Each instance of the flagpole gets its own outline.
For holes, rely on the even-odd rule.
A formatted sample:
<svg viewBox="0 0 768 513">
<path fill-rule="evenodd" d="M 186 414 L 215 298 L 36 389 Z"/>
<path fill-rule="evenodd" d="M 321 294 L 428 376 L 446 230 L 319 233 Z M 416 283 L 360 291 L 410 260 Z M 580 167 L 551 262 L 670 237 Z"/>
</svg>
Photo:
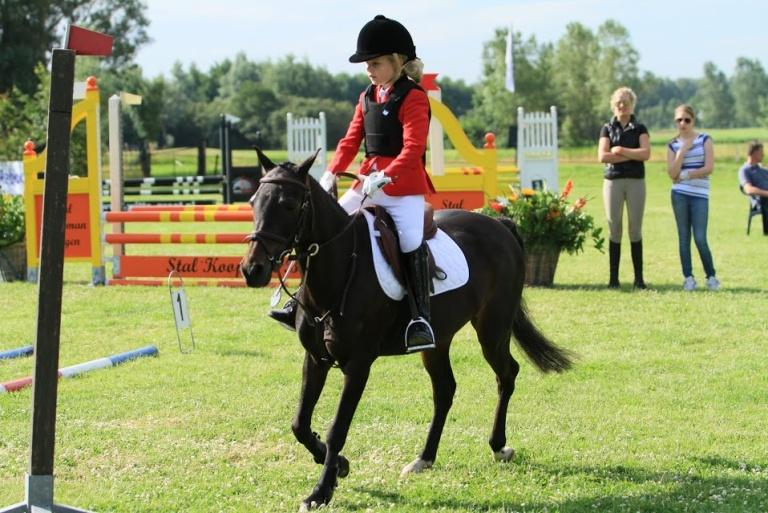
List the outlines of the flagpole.
<svg viewBox="0 0 768 513">
<path fill-rule="evenodd" d="M 514 74 L 513 55 L 513 44 L 514 32 L 511 23 L 509 29 L 507 36 L 505 62 L 506 66 L 505 75 L 505 88 L 511 93 L 515 92 Z"/>
</svg>

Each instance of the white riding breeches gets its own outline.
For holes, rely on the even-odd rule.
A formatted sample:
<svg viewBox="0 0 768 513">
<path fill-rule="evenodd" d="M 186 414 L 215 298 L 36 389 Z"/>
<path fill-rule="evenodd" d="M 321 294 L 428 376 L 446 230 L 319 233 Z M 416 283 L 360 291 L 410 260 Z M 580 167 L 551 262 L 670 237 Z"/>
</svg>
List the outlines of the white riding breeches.
<svg viewBox="0 0 768 513">
<path fill-rule="evenodd" d="M 423 243 L 424 215 L 425 200 L 423 195 L 391 196 L 379 190 L 371 197 L 366 198 L 362 205 L 363 196 L 358 187 L 348 189 L 339 200 L 339 204 L 350 214 L 362 207 L 378 205 L 384 208 L 392 218 L 398 231 L 400 249 L 404 253 L 408 253 L 417 249 Z"/>
</svg>

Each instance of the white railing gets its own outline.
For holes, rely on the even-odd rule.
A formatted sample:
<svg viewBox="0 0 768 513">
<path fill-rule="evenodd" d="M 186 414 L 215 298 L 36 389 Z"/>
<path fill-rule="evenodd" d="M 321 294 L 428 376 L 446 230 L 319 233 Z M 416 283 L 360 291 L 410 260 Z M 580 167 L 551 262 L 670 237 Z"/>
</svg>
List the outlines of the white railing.
<svg viewBox="0 0 768 513">
<path fill-rule="evenodd" d="M 326 120 L 324 112 L 320 112 L 318 118 L 294 118 L 291 113 L 287 113 L 287 138 L 288 160 L 298 164 L 314 153 L 320 147 L 320 151 L 310 171 L 317 180 L 327 166 L 326 160 L 327 146 Z"/>
<path fill-rule="evenodd" d="M 558 191 L 558 143 L 557 112 L 556 107 L 552 106 L 549 112 L 532 112 L 526 113 L 522 107 L 518 108 L 517 164 L 520 171 L 520 187 L 540 188 L 546 186 L 549 190 Z"/>
</svg>

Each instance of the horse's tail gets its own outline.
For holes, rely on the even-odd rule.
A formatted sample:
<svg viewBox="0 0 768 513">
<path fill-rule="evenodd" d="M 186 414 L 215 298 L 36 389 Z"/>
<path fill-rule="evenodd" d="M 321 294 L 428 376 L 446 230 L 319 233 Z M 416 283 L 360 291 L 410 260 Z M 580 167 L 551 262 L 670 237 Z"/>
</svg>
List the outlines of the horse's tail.
<svg viewBox="0 0 768 513">
<path fill-rule="evenodd" d="M 516 225 L 513 220 L 507 217 L 500 217 L 496 219 L 498 219 L 503 225 L 509 229 L 515 238 L 518 242 L 521 248 L 524 249 L 524 244 L 522 238 L 517 230 Z"/>
<path fill-rule="evenodd" d="M 573 355 L 569 352 L 557 346 L 543 335 L 533 323 L 529 317 L 525 303 L 521 298 L 520 304 L 513 320 L 512 331 L 519 344 L 531 361 L 543 372 L 562 372 L 571 368 Z M 522 238 L 518 232 L 515 223 L 509 218 L 502 217 L 498 220 L 510 230 L 522 249 L 524 249 L 524 244 Z"/>
<path fill-rule="evenodd" d="M 559 347 L 545 337 L 533 323 L 529 317 L 525 303 L 521 297 L 520 304 L 513 320 L 512 331 L 520 346 L 532 362 L 543 372 L 562 372 L 571 368 L 573 356 L 571 352 Z"/>
</svg>

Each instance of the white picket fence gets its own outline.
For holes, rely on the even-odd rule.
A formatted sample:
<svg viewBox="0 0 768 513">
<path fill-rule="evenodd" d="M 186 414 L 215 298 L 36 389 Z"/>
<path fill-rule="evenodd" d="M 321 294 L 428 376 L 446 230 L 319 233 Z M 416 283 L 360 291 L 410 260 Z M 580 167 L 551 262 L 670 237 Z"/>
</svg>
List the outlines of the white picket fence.
<svg viewBox="0 0 768 513">
<path fill-rule="evenodd" d="M 520 187 L 540 188 L 545 186 L 552 191 L 558 191 L 558 141 L 557 112 L 556 107 L 552 106 L 549 112 L 532 112 L 526 113 L 522 107 L 518 107 L 517 165 L 520 170 Z"/>
<path fill-rule="evenodd" d="M 319 112 L 319 118 L 294 118 L 291 113 L 287 113 L 287 138 L 288 160 L 297 164 L 302 162 L 320 147 L 320 151 L 310 171 L 317 180 L 326 168 L 327 138 L 325 112 Z"/>
</svg>

